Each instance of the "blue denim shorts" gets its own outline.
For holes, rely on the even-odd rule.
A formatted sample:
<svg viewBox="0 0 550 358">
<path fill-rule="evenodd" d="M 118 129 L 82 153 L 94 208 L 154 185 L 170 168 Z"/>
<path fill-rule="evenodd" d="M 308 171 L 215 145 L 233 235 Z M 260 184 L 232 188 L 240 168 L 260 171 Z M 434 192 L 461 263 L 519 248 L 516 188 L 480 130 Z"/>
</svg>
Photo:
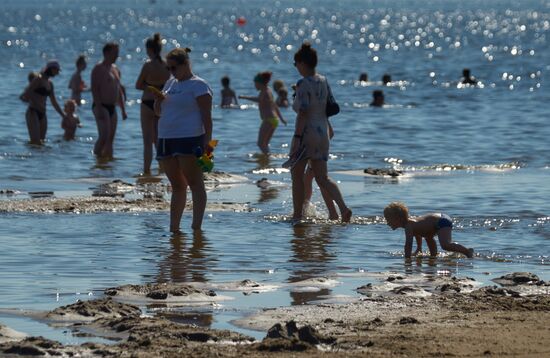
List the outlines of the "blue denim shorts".
<svg viewBox="0 0 550 358">
<path fill-rule="evenodd" d="M 157 152 L 156 159 L 159 160 L 180 155 L 193 155 L 198 156 L 202 155 L 204 148 L 203 149 L 205 135 L 195 137 L 179 138 L 159 138 L 157 141 Z"/>
</svg>

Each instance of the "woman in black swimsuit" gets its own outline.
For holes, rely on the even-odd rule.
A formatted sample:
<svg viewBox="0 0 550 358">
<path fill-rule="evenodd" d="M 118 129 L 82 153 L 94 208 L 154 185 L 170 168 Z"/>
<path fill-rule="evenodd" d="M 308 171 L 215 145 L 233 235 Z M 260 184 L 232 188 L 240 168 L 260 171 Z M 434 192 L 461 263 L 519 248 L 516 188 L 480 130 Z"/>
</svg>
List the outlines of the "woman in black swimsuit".
<svg viewBox="0 0 550 358">
<path fill-rule="evenodd" d="M 28 108 L 26 112 L 26 120 L 31 144 L 41 145 L 44 142 L 47 130 L 46 103 L 48 96 L 54 108 L 60 115 L 63 119 L 65 115 L 58 103 L 55 96 L 53 84 L 51 78 L 55 77 L 60 71 L 60 66 L 57 61 L 51 60 L 46 65 L 41 73 L 31 81 L 20 98 L 24 101 L 28 103 Z"/>
<path fill-rule="evenodd" d="M 147 87 L 152 86 L 161 91 L 171 74 L 161 56 L 162 44 L 160 34 L 156 33 L 152 38 L 147 39 L 146 44 L 146 48 L 149 59 L 143 66 L 140 74 L 136 82 L 136 89 L 143 91 L 141 109 L 141 123 L 144 149 L 143 152 L 143 175 L 150 175 L 151 171 L 150 169 L 153 157 L 153 147 L 157 140 L 157 130 L 158 118 L 154 112 L 154 96 Z"/>
</svg>

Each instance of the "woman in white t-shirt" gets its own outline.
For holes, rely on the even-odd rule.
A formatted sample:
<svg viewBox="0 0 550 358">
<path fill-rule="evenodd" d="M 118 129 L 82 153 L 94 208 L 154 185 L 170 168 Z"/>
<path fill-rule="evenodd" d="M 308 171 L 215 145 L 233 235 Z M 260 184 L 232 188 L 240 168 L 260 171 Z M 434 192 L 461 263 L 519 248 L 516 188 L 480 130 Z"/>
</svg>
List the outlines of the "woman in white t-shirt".
<svg viewBox="0 0 550 358">
<path fill-rule="evenodd" d="M 193 214 L 192 229 L 197 230 L 201 229 L 207 199 L 202 170 L 197 163 L 197 157 L 201 155 L 211 139 L 212 135 L 212 120 L 211 116 L 212 100 L 212 91 L 208 84 L 201 78 L 193 74 L 188 54 L 190 49 L 177 48 L 167 53 L 166 62 L 172 76 L 165 84 L 162 92 L 155 93 L 155 111 L 160 118 L 158 125 L 157 158 L 161 164 L 172 186 L 172 193 L 170 211 L 170 231 L 176 233 L 180 232 L 180 222 L 186 203 L 187 186 L 191 189 L 193 204 Z"/>
</svg>

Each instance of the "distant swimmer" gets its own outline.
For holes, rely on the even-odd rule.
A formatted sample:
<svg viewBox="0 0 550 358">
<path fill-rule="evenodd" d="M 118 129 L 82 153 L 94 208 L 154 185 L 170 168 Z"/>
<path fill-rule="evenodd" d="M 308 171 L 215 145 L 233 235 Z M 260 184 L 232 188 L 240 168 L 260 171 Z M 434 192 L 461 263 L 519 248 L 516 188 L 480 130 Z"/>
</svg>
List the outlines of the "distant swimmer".
<svg viewBox="0 0 550 358">
<path fill-rule="evenodd" d="M 364 72 L 360 74 L 359 78 L 359 82 L 368 82 L 368 74 L 365 72 Z"/>
<path fill-rule="evenodd" d="M 239 98 L 253 101 L 258 103 L 261 120 L 261 124 L 258 136 L 257 144 L 263 154 L 269 154 L 269 143 L 280 121 L 287 125 L 287 124 L 273 98 L 272 93 L 268 86 L 272 73 L 270 72 L 260 72 L 254 78 L 255 87 L 259 92 L 259 96 L 239 96 Z"/>
<path fill-rule="evenodd" d="M 28 108 L 26 112 L 26 121 L 31 144 L 41 145 L 45 140 L 47 129 L 46 103 L 48 98 L 55 109 L 63 119 L 65 115 L 58 103 L 55 96 L 54 87 L 51 78 L 57 76 L 61 70 L 59 62 L 55 60 L 50 60 L 43 69 L 40 74 L 29 74 L 29 80 L 32 79 L 20 97 L 21 100 L 28 103 Z"/>
<path fill-rule="evenodd" d="M 224 76 L 221 80 L 222 87 L 221 94 L 221 102 L 220 106 L 223 108 L 230 108 L 235 105 L 236 107 L 238 104 L 238 102 L 236 94 L 234 90 L 230 88 L 230 79 L 228 76 Z"/>
<path fill-rule="evenodd" d="M 464 68 L 462 72 L 462 76 L 461 82 L 462 84 L 477 85 L 478 82 L 476 78 L 471 75 L 470 70 L 471 69 L 465 68 Z"/>
<path fill-rule="evenodd" d="M 83 80 L 81 74 L 86 69 L 87 65 L 86 57 L 84 55 L 80 55 L 76 61 L 76 71 L 72 76 L 69 83 L 68 88 L 71 89 L 71 99 L 75 100 L 77 105 L 81 106 L 81 93 L 87 89 L 87 85 Z"/>
<path fill-rule="evenodd" d="M 386 86 L 390 84 L 391 84 L 392 80 L 390 75 L 386 73 L 386 74 L 383 75 L 382 80 L 383 84 Z"/>
<path fill-rule="evenodd" d="M 406 239 L 404 249 L 405 258 L 411 258 L 413 239 L 416 239 L 417 249 L 414 254 L 415 255 L 422 252 L 422 238 L 425 238 L 431 256 L 437 256 L 437 247 L 434 238 L 436 234 L 443 250 L 461 253 L 465 255 L 469 258 L 473 258 L 474 250 L 471 248 L 467 248 L 459 244 L 452 241 L 452 232 L 453 224 L 451 219 L 448 215 L 441 213 L 428 214 L 420 217 L 410 217 L 408 209 L 402 202 L 393 202 L 384 208 L 384 216 L 388 225 L 394 230 L 398 228 L 404 228 Z"/>
<path fill-rule="evenodd" d="M 372 101 L 370 104 L 370 106 L 377 107 L 383 107 L 385 103 L 385 101 L 384 94 L 382 90 L 374 90 L 372 93 L 373 100 Z"/>
<path fill-rule="evenodd" d="M 116 106 L 120 105 L 123 119 L 127 118 L 124 102 L 124 96 L 122 86 L 120 80 L 120 72 L 115 63 L 119 55 L 119 47 L 117 43 L 109 42 L 103 48 L 103 61 L 95 65 L 91 75 L 91 88 L 93 100 L 92 107 L 93 113 L 96 120 L 98 131 L 98 138 L 94 146 L 94 154 L 101 158 L 113 158 L 113 147 L 117 126 L 117 117 Z"/>
<path fill-rule="evenodd" d="M 143 175 L 150 175 L 153 156 L 153 149 L 157 142 L 158 122 L 159 119 L 154 112 L 154 105 L 155 99 L 153 92 L 162 90 L 166 82 L 170 77 L 170 73 L 165 62 L 161 56 L 162 46 L 162 41 L 160 33 L 156 33 L 151 37 L 146 40 L 145 46 L 148 59 L 143 65 L 135 85 L 136 89 L 142 91 L 140 111 L 140 116 L 143 144 Z"/>
<path fill-rule="evenodd" d="M 76 113 L 77 108 L 77 104 L 75 100 L 71 99 L 65 102 L 64 108 L 66 115 L 63 119 L 61 126 L 64 130 L 64 140 L 74 140 L 77 127 L 82 127 L 81 123 L 77 114 Z"/>
</svg>

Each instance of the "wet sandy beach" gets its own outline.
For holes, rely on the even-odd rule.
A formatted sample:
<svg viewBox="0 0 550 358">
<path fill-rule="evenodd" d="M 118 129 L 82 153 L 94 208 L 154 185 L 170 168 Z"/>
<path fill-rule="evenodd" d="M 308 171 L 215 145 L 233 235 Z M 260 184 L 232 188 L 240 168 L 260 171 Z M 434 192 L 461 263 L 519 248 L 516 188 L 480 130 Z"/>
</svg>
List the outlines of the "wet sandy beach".
<svg viewBox="0 0 550 358">
<path fill-rule="evenodd" d="M 79 302 L 47 312 L 23 312 L 19 313 L 71 331 L 79 337 L 100 337 L 111 340 L 113 344 L 87 343 L 79 345 L 65 345 L 40 337 L 27 337 L 4 326 L 0 329 L 0 352 L 5 356 L 92 356 L 172 357 L 249 356 L 253 357 L 293 355 L 298 357 L 329 356 L 462 356 L 466 357 L 501 356 L 543 357 L 549 354 L 550 327 L 547 323 L 550 319 L 550 305 L 549 284 L 528 273 L 515 273 L 494 280 L 501 285 L 480 287 L 474 280 L 442 276 L 429 292 L 417 286 L 398 283 L 405 279 L 389 275 L 384 283 L 357 288 L 365 295 L 351 303 L 326 303 L 313 305 L 286 307 L 270 307 L 234 322 L 235 325 L 265 331 L 265 338 L 260 340 L 238 333 L 181 323 L 186 314 L 169 308 L 191 302 L 220 302 L 224 300 L 215 291 L 184 284 L 130 285 L 107 289 L 103 298 Z M 154 315 L 143 315 L 140 305 L 153 303 L 166 307 Z M 255 284 L 245 281 L 234 284 L 234 288 L 246 290 Z M 391 290 L 384 289 L 388 282 L 394 286 Z M 130 304 L 128 299 L 139 304 Z"/>
<path fill-rule="evenodd" d="M 544 356 L 550 352 L 547 342 L 550 338 L 550 285 L 531 273 L 517 273 L 501 277 L 487 277 L 491 285 L 464 276 L 454 277 L 449 270 L 439 270 L 435 276 L 422 274 L 404 275 L 398 272 L 356 272 L 355 282 L 368 281 L 355 287 L 355 295 L 333 293 L 325 297 L 321 293 L 340 284 L 343 277 L 333 276 L 302 277 L 290 282 L 263 282 L 243 277 L 239 281 L 130 284 L 106 288 L 82 301 L 58 307 L 50 311 L 24 310 L 20 307 L 0 310 L 0 314 L 21 317 L 45 324 L 57 330 L 65 330 L 85 343 L 68 344 L 18 331 L 6 325 L 0 325 L 0 351 L 3 356 L 131 356 L 135 357 L 286 356 L 312 357 L 317 355 L 386 357 L 391 356 Z M 60 214 L 127 213 L 165 212 L 169 210 L 169 188 L 159 181 L 132 184 L 121 180 L 112 180 L 91 189 L 87 195 L 69 197 L 62 192 L 40 195 L 5 191 L 4 195 L 16 195 L 2 201 L 1 212 L 9 214 L 25 213 L 53 215 Z M 318 298 L 305 305 L 281 306 L 263 303 L 252 308 L 237 310 L 236 317 L 230 321 L 231 330 L 212 328 L 216 315 L 201 317 L 194 312 L 206 307 L 223 310 L 227 303 L 251 295 L 258 297 L 256 302 L 262 302 L 261 295 L 287 290 L 296 295 L 311 293 Z M 250 188 L 263 191 L 278 184 L 262 180 L 237 189 L 236 201 L 213 200 L 208 202 L 207 212 L 226 212 L 255 213 L 258 204 L 248 202 L 242 194 Z M 241 183 L 241 177 L 220 173 L 209 180 L 211 193 L 219 183 Z M 353 225 L 384 224 L 376 217 L 356 217 Z M 285 221 L 285 215 L 266 215 L 263 220 L 276 222 Z M 254 338 L 245 332 L 256 332 Z M 320 223 L 311 221 L 312 228 Z"/>
</svg>

